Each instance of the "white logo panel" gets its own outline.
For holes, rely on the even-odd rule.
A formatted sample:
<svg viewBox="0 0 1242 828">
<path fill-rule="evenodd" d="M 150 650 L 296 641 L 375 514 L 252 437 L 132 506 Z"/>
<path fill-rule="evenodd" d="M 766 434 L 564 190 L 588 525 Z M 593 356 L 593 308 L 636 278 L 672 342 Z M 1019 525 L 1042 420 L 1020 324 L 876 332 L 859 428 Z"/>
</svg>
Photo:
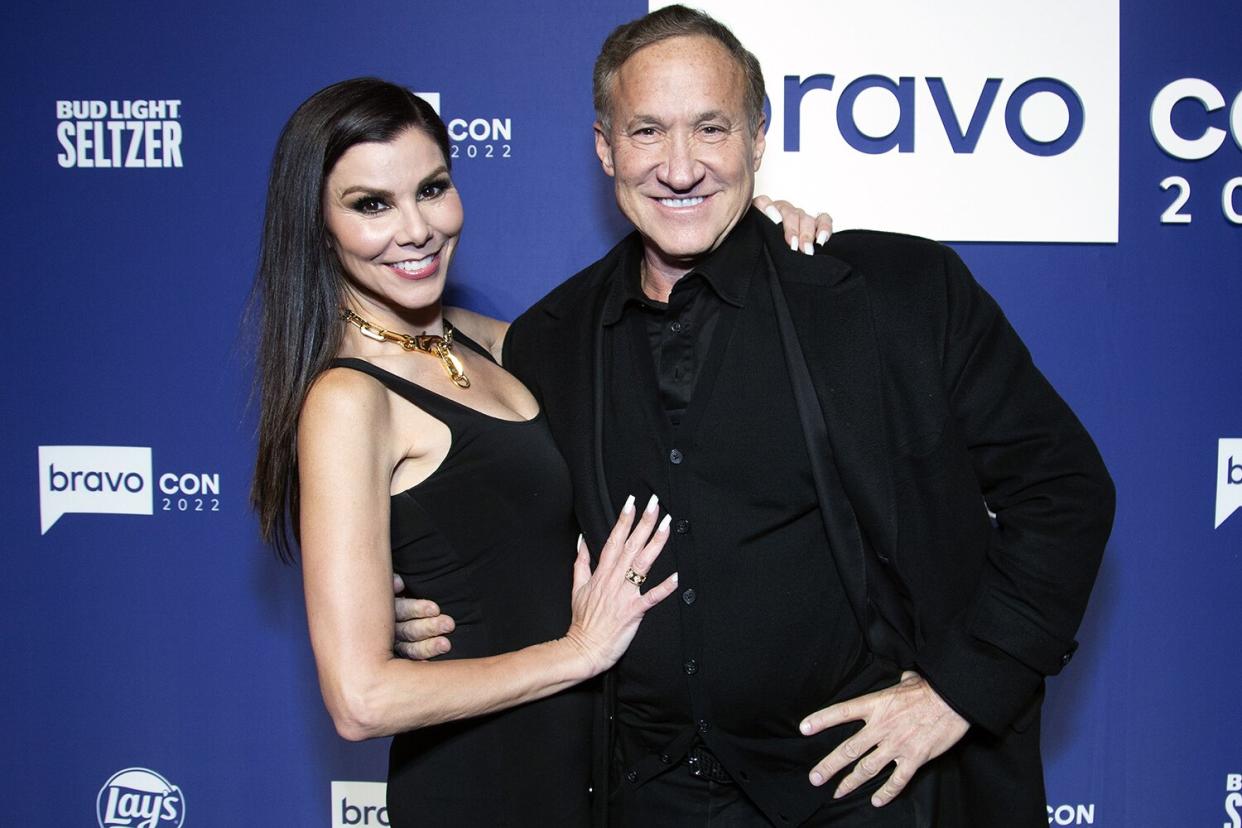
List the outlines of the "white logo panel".
<svg viewBox="0 0 1242 828">
<path fill-rule="evenodd" d="M 1219 528 L 1234 512 L 1242 506 L 1242 438 L 1220 438 L 1218 444 L 1218 457 L 1215 518 L 1215 528 Z"/>
<path fill-rule="evenodd" d="M 438 92 L 415 92 L 414 94 L 429 104 L 438 116 L 441 114 L 441 94 Z"/>
<path fill-rule="evenodd" d="M 41 532 L 45 534 L 62 515 L 72 513 L 151 515 L 153 502 L 151 448 L 116 446 L 38 446 L 39 461 Z"/>
<path fill-rule="evenodd" d="M 1110 0 L 1084 4 L 1058 0 L 1028 6 L 973 0 L 929 4 L 918 0 L 829 4 L 819 0 L 782 0 L 778 7 L 748 0 L 702 0 L 696 4 L 730 27 L 762 63 L 771 109 L 766 151 L 757 190 L 815 209 L 831 209 L 838 228 L 863 227 L 897 230 L 949 241 L 1116 242 L 1118 217 L 1119 2 Z"/>
<path fill-rule="evenodd" d="M 386 805 L 386 784 L 381 782 L 353 781 L 335 781 L 331 782 L 331 828 L 355 828 L 359 826 L 390 826 Z"/>
</svg>

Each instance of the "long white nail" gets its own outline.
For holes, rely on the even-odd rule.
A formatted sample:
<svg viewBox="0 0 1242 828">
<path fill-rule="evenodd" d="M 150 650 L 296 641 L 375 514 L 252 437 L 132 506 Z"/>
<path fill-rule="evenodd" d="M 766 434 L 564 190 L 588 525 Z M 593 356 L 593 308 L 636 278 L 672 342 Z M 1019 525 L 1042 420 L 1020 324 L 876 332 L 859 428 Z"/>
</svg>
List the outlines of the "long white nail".
<svg viewBox="0 0 1242 828">
<path fill-rule="evenodd" d="M 650 498 L 645 508 L 645 512 L 653 512 L 657 509 L 659 501 L 657 495 L 653 493 Z"/>
<path fill-rule="evenodd" d="M 579 548 L 583 546 L 584 542 L 584 536 L 580 533 L 578 537 L 576 547 Z"/>
<path fill-rule="evenodd" d="M 799 248 L 798 245 L 798 238 L 795 236 L 790 242 L 790 248 L 792 252 L 797 252 Z"/>
<path fill-rule="evenodd" d="M 769 205 L 764 210 L 765 215 L 776 224 L 781 224 L 783 220 L 780 211 L 773 205 Z"/>
<path fill-rule="evenodd" d="M 623 506 L 622 511 L 624 513 L 633 513 L 635 506 L 634 507 L 635 501 L 633 495 L 629 495 Z"/>
<path fill-rule="evenodd" d="M 827 242 L 831 235 L 830 231 L 822 230 L 816 237 L 815 243 L 819 245 L 823 245 Z"/>
<path fill-rule="evenodd" d="M 671 521 L 671 514 L 666 514 L 657 527 L 657 531 L 668 531 Z"/>
<path fill-rule="evenodd" d="M 802 252 L 807 255 L 813 255 L 814 251 L 814 245 L 810 242 L 808 242 L 803 245 Z"/>
</svg>

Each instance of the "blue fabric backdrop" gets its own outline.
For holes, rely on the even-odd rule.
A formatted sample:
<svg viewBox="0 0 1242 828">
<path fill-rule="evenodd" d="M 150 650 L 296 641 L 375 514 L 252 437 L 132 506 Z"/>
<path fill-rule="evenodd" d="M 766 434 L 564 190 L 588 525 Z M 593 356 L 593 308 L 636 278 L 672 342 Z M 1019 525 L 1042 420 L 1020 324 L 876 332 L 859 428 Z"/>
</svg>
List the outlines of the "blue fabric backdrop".
<svg viewBox="0 0 1242 828">
<path fill-rule="evenodd" d="M 329 3 L 46 2 L 3 11 L 4 115 L 10 126 L 0 162 L 9 195 L 0 201 L 8 305 L 4 337 L 11 371 L 3 396 L 0 489 L 4 501 L 0 704 L 8 770 L 0 778 L 4 825 L 89 826 L 101 821 L 110 777 L 126 768 L 148 769 L 179 789 L 173 814 L 150 826 L 336 825 L 353 818 L 329 792 L 333 780 L 383 780 L 385 746 L 341 742 L 323 709 L 309 652 L 298 570 L 281 566 L 259 543 L 247 502 L 255 412 L 247 408 L 250 341 L 240 322 L 255 265 L 267 166 L 279 128 L 299 101 L 333 80 L 371 73 L 440 95 L 443 116 L 483 122 L 456 142 L 455 178 L 468 211 L 465 237 L 453 267 L 453 302 L 510 319 L 563 278 L 600 255 L 626 230 L 591 148 L 590 65 L 610 27 L 647 10 L 640 3 Z M 1242 136 L 1236 132 L 1207 160 L 1180 161 L 1159 149 L 1147 120 L 1152 98 L 1172 80 L 1193 76 L 1213 83 L 1242 122 L 1242 6 L 1228 0 L 1132 0 L 1121 7 L 1120 239 L 1117 244 L 956 244 L 958 251 L 1005 309 L 1044 370 L 1094 434 L 1118 483 L 1118 521 L 1071 667 L 1050 685 L 1044 725 L 1051 823 L 1111 826 L 1239 826 L 1242 796 L 1230 791 L 1242 771 L 1241 514 L 1213 526 L 1216 492 L 1242 499 L 1217 456 L 1219 439 L 1241 437 L 1242 229 L 1221 209 L 1221 189 L 1242 171 Z M 150 446 L 150 515 L 67 513 L 45 528 L 41 512 L 40 446 Z M 170 166 L 64 167 L 57 101 L 179 101 L 173 128 L 143 133 L 136 158 Z M 1174 126 L 1190 138 L 1230 119 L 1190 102 L 1175 109 Z M 1189 184 L 1191 224 L 1160 223 L 1174 196 L 1159 183 L 1176 174 Z M 113 158 L 110 132 L 102 149 L 86 147 L 91 158 Z M 116 134 L 127 156 L 135 131 Z M 828 191 L 813 209 L 834 209 Z"/>
</svg>

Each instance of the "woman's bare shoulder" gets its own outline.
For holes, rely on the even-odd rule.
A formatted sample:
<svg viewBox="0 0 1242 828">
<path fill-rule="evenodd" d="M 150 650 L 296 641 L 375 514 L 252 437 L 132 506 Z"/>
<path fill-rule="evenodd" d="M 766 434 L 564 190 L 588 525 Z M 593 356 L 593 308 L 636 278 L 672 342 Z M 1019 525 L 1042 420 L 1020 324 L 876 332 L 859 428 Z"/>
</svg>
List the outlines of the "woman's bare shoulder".
<svg viewBox="0 0 1242 828">
<path fill-rule="evenodd" d="M 308 392 L 302 408 L 300 430 L 303 436 L 320 436 L 331 439 L 347 434 L 376 433 L 376 429 L 386 422 L 389 412 L 385 386 L 376 379 L 360 371 L 336 366 L 325 371 L 316 378 Z"/>
</svg>

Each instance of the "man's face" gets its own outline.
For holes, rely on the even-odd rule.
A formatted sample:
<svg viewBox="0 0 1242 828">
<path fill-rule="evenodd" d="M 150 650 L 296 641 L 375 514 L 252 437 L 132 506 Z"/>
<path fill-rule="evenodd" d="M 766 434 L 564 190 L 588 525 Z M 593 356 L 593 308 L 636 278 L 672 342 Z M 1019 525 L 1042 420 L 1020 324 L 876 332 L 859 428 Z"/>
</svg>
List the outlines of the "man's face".
<svg viewBox="0 0 1242 828">
<path fill-rule="evenodd" d="M 607 135 L 596 123 L 596 150 L 606 173 L 615 179 L 615 193 L 621 210 L 643 235 L 648 253 L 668 267 L 689 271 L 697 258 L 715 249 L 749 207 L 764 148 L 763 134 L 751 135 L 745 111 L 743 70 L 721 44 L 706 36 L 685 36 L 665 40 L 638 50 L 622 65 L 614 80 L 610 130 Z"/>
</svg>

